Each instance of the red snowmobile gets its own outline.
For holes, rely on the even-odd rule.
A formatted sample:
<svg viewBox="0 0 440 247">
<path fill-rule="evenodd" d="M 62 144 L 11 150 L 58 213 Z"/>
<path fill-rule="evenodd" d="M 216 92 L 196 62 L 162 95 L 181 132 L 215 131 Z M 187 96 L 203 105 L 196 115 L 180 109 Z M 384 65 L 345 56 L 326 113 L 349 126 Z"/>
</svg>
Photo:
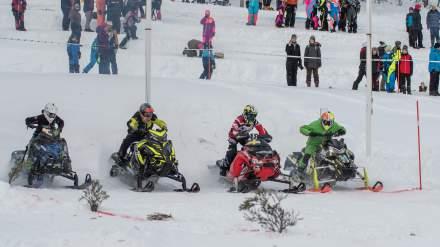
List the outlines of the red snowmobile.
<svg viewBox="0 0 440 247">
<path fill-rule="evenodd" d="M 272 138 L 264 136 L 260 136 L 256 134 L 250 134 L 247 143 L 243 146 L 242 150 L 238 152 L 231 165 L 228 176 L 228 177 L 233 179 L 233 186 L 230 190 L 230 192 L 241 192 L 245 193 L 255 189 L 263 182 L 267 181 L 288 184 L 289 188 L 281 191 L 288 193 L 297 193 L 305 191 L 305 184 L 301 183 L 295 186 L 293 179 L 289 176 L 281 173 L 280 158 L 277 151 L 273 150 L 269 144 Z"/>
</svg>

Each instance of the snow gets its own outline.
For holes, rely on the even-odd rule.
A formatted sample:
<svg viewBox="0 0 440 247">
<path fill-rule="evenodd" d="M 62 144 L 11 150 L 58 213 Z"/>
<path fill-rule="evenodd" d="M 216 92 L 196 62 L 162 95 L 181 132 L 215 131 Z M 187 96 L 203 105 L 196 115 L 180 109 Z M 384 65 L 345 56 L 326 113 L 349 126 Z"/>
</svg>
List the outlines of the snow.
<svg viewBox="0 0 440 247">
<path fill-rule="evenodd" d="M 408 96 L 374 93 L 373 140 L 373 157 L 368 161 L 365 156 L 365 89 L 355 92 L 349 90 L 357 72 L 359 46 L 365 38 L 365 13 L 361 11 L 359 34 L 331 33 L 304 30 L 303 21 L 298 20 L 296 32 L 303 50 L 309 36 L 313 34 L 322 43 L 323 67 L 320 71 L 321 89 L 304 88 L 305 72 L 299 72 L 299 88 L 285 87 L 284 57 L 258 55 L 253 53 L 283 54 L 285 43 L 294 31 L 273 28 L 274 12 L 262 12 L 257 27 L 244 26 L 246 10 L 233 7 L 187 4 L 166 1 L 163 5 L 163 21 L 153 25 L 153 104 L 159 116 L 167 122 L 182 172 L 190 183 L 197 181 L 203 190 L 197 194 L 169 192 L 179 184 L 161 179 L 154 193 L 141 194 L 128 191 L 129 185 L 108 176 L 110 154 L 117 149 L 126 132 L 125 123 L 144 98 L 143 59 L 143 31 L 139 33 L 140 41 L 130 41 L 130 49 L 118 52 L 119 76 L 99 76 L 96 67 L 90 75 L 69 75 L 65 45 L 69 34 L 61 31 L 59 4 L 48 0 L 30 1 L 26 19 L 27 33 L 17 33 L 13 29 L 9 3 L 0 3 L 0 37 L 51 41 L 57 44 L 22 42 L 0 39 L 0 52 L 3 58 L 0 62 L 0 99 L 2 122 L 0 138 L 0 246 L 207 246 L 292 246 L 316 246 L 322 244 L 328 246 L 408 246 L 421 245 L 432 246 L 438 241 L 440 184 L 438 180 L 440 157 L 436 149 L 440 146 L 437 128 L 440 117 L 438 99 L 421 95 Z M 335 112 L 337 120 L 347 128 L 346 142 L 356 155 L 357 164 L 367 167 L 372 181 L 382 180 L 387 192 L 418 187 L 416 114 L 415 109 L 416 99 L 421 104 L 421 131 L 424 190 L 399 193 L 375 193 L 349 190 L 361 184 L 353 182 L 339 185 L 331 194 L 289 195 L 284 205 L 299 211 L 304 219 L 286 234 L 280 235 L 266 232 L 254 224 L 245 221 L 237 207 L 249 195 L 225 193 L 226 187 L 207 166 L 225 154 L 228 128 L 245 104 L 252 103 L 259 109 L 258 117 L 274 138 L 272 144 L 284 160 L 287 154 L 302 148 L 306 140 L 298 131 L 299 126 L 317 119 L 321 107 Z M 62 133 L 68 142 L 74 168 L 82 179 L 87 172 L 100 179 L 110 196 L 101 209 L 117 214 L 143 218 L 154 212 L 172 213 L 174 220 L 166 222 L 152 222 L 90 213 L 85 202 L 77 202 L 82 192 L 54 188 L 30 189 L 6 184 L 10 153 L 25 146 L 32 134 L 24 125 L 24 118 L 39 112 L 47 101 L 56 102 L 67 125 Z M 211 81 L 197 80 L 202 68 L 200 59 L 180 56 L 189 38 L 201 38 L 199 20 L 205 8 L 210 8 L 217 23 L 216 49 L 225 52 L 225 60 L 217 60 L 218 65 Z M 375 41 L 408 40 L 401 24 L 407 7 L 375 6 L 374 21 Z M 417 61 L 413 78 L 413 90 L 422 81 L 428 82 L 427 62 Z M 81 68 L 86 64 L 94 33 L 83 33 Z M 409 51 L 417 60 L 427 60 L 428 49 Z M 54 185 L 63 185 L 70 182 L 59 178 Z M 264 188 L 277 188 L 275 184 L 263 184 Z M 425 47 L 430 36 L 425 31 Z"/>
</svg>

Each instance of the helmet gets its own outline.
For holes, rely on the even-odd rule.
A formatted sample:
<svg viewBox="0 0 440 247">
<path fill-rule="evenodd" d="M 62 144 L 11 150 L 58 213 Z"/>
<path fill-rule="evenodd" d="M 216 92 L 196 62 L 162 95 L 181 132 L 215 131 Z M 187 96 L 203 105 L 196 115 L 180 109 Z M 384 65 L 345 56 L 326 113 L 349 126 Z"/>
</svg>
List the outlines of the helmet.
<svg viewBox="0 0 440 247">
<path fill-rule="evenodd" d="M 43 110 L 43 114 L 48 122 L 51 124 L 54 120 L 56 118 L 58 109 L 54 103 L 47 103 L 44 108 Z"/>
<path fill-rule="evenodd" d="M 140 114 L 144 116 L 152 116 L 153 112 L 154 114 L 154 109 L 152 107 L 149 103 L 145 103 L 141 104 L 141 105 L 139 109 Z"/>
<path fill-rule="evenodd" d="M 254 123 L 256 119 L 256 117 L 258 113 L 256 109 L 253 105 L 246 105 L 243 111 L 243 116 L 247 124 L 248 123 Z"/>
<path fill-rule="evenodd" d="M 321 114 L 321 123 L 323 127 L 326 131 L 330 129 L 333 125 L 335 118 L 333 113 L 329 111 L 328 111 Z"/>
</svg>

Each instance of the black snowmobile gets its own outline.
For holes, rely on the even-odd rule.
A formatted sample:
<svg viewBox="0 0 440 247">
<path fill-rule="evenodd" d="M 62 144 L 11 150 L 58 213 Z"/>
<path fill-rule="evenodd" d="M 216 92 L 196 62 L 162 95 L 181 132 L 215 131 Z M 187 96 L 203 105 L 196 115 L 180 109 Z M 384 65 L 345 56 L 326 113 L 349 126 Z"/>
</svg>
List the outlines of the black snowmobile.
<svg viewBox="0 0 440 247">
<path fill-rule="evenodd" d="M 143 140 L 131 144 L 125 158 L 126 162 L 124 163 L 120 159 L 118 153 L 113 153 L 111 158 L 115 164 L 112 167 L 110 171 L 110 176 L 115 177 L 121 175 L 128 175 L 136 179 L 136 187 L 132 190 L 140 192 L 150 192 L 154 190 L 154 185 L 160 177 L 165 177 L 181 183 L 183 189 L 176 189 L 177 192 L 200 192 L 200 187 L 197 183 L 193 183 L 191 187 L 187 189 L 186 179 L 178 170 L 178 161 L 176 160 L 174 148 L 171 141 L 167 139 L 167 130 L 163 129 L 159 130 L 150 129 Z"/>
<path fill-rule="evenodd" d="M 9 183 L 11 184 L 22 174 L 27 174 L 27 187 L 32 187 L 39 188 L 43 183 L 46 177 L 51 184 L 56 176 L 60 176 L 73 181 L 73 186 L 65 186 L 70 188 L 81 189 L 86 187 L 91 184 L 91 175 L 87 173 L 85 182 L 79 186 L 78 175 L 72 170 L 71 161 L 65 139 L 60 137 L 60 132 L 56 129 L 51 129 L 48 127 L 43 127 L 42 131 L 36 136 L 31 139 L 25 150 L 20 150 L 12 152 L 11 157 L 11 161 L 12 167 L 9 173 Z"/>
<path fill-rule="evenodd" d="M 358 171 L 359 167 L 354 162 L 355 157 L 352 151 L 347 148 L 343 138 L 340 139 L 330 138 L 322 144 L 320 150 L 313 156 L 309 160 L 309 164 L 306 172 L 306 176 L 304 177 L 297 171 L 298 164 L 303 156 L 303 152 L 295 152 L 289 155 L 286 159 L 284 169 L 291 171 L 291 175 L 295 180 L 305 182 L 312 185 L 315 191 L 328 192 L 337 182 L 358 179 L 362 180 L 366 189 L 374 191 L 378 191 L 382 190 L 383 186 L 382 182 L 378 181 L 371 188 L 369 185 L 369 181 L 366 167 L 362 169 L 362 173 Z"/>
</svg>

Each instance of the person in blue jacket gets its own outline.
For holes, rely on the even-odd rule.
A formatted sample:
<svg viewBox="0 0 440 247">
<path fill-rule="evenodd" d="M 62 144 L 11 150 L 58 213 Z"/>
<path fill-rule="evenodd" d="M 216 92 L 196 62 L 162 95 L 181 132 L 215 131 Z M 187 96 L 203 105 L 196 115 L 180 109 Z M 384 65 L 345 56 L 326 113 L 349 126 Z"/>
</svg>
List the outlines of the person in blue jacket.
<svg viewBox="0 0 440 247">
<path fill-rule="evenodd" d="M 247 25 L 253 25 L 255 26 L 257 22 L 259 9 L 259 4 L 260 4 L 259 0 L 251 0 L 249 1 L 248 10 L 248 20 Z"/>
<path fill-rule="evenodd" d="M 438 43 L 435 43 L 433 48 L 430 49 L 429 60 L 429 67 L 428 67 L 430 74 L 429 96 L 440 96 L 439 92 L 438 91 L 439 84 L 440 64 L 440 43 L 436 42 Z"/>
<path fill-rule="evenodd" d="M 200 79 L 205 79 L 209 80 L 211 77 L 212 73 L 216 66 L 215 63 L 214 55 L 212 49 L 212 45 L 205 43 L 204 46 L 204 48 L 202 52 L 202 62 L 204 70 L 200 77 Z"/>
<path fill-rule="evenodd" d="M 69 72 L 72 73 L 79 73 L 79 60 L 81 55 L 80 50 L 80 45 L 78 39 L 75 35 L 71 35 L 69 38 L 67 45 L 67 51 L 69 59 Z"/>
<path fill-rule="evenodd" d="M 90 61 L 88 65 L 83 69 L 83 73 L 88 73 L 94 66 L 97 62 L 98 56 L 99 55 L 98 52 L 97 38 L 95 38 L 91 46 L 90 59 Z"/>
</svg>

